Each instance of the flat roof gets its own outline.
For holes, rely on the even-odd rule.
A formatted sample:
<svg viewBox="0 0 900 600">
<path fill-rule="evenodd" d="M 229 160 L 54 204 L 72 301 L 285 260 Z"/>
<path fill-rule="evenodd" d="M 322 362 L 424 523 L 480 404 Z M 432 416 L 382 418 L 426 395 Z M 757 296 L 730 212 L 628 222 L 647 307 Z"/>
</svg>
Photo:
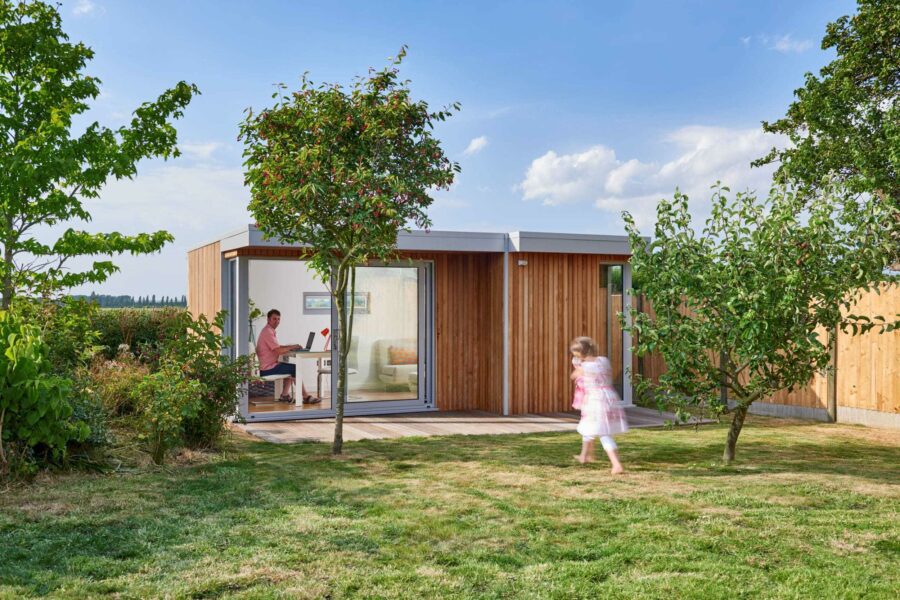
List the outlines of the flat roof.
<svg viewBox="0 0 900 600">
<path fill-rule="evenodd" d="M 403 251 L 468 252 L 514 252 L 632 255 L 628 236 L 578 234 L 516 231 L 508 233 L 494 232 L 476 232 L 433 230 L 415 230 L 407 232 L 401 231 L 398 236 L 397 249 Z M 256 225 L 251 224 L 226 234 L 197 248 L 219 241 L 222 252 L 249 247 L 292 248 L 304 248 L 304 244 L 285 243 L 278 239 L 266 239 Z"/>
</svg>

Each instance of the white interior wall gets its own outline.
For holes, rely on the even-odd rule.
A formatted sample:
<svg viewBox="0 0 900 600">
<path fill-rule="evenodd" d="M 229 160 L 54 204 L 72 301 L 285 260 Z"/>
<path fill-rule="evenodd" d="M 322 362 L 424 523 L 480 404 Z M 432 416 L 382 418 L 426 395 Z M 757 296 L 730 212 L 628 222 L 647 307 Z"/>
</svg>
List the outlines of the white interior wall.
<svg viewBox="0 0 900 600">
<path fill-rule="evenodd" d="M 326 314 L 303 315 L 303 292 L 328 292 L 328 288 L 320 281 L 312 270 L 307 268 L 307 262 L 298 260 L 250 259 L 249 264 L 249 298 L 263 313 L 262 317 L 254 321 L 253 326 L 255 339 L 266 323 L 265 313 L 274 307 L 281 312 L 281 323 L 277 330 L 278 341 L 281 345 L 298 344 L 305 345 L 309 332 L 313 330 L 316 334 L 312 349 L 317 351 L 324 350 L 325 339 L 321 334 L 322 329 L 331 327 L 331 317 Z M 316 360 L 299 360 L 302 379 L 309 392 L 315 393 L 317 371 Z"/>
</svg>

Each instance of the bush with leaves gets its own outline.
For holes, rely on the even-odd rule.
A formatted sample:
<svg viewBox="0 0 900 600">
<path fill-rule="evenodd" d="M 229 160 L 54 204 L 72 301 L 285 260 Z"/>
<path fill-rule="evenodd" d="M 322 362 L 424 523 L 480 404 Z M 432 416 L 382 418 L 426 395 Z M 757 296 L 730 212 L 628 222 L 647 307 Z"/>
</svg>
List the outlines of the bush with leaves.
<svg viewBox="0 0 900 600">
<path fill-rule="evenodd" d="M 124 308 L 120 309 L 96 309 L 92 317 L 92 326 L 98 333 L 97 344 L 103 347 L 103 355 L 108 359 L 115 359 L 123 344 L 133 352 L 147 356 L 150 362 L 155 362 L 158 358 L 159 347 L 164 337 L 183 335 L 185 330 L 178 330 L 172 327 L 173 322 L 184 323 L 183 315 L 188 314 L 184 309 L 178 308 L 143 309 L 139 308 Z"/>
<path fill-rule="evenodd" d="M 154 463 L 162 465 L 171 450 L 182 445 L 185 421 L 196 416 L 200 406 L 203 387 L 200 382 L 186 377 L 182 368 L 178 365 L 167 363 L 159 371 L 146 376 L 134 391 L 141 399 L 139 418 L 140 431 L 139 436 L 149 452 Z"/>
<path fill-rule="evenodd" d="M 14 311 L 24 321 L 40 327 L 42 337 L 48 349 L 48 357 L 56 374 L 70 374 L 79 368 L 89 363 L 96 352 L 100 349 L 97 344 L 98 334 L 94 325 L 95 316 L 98 310 L 96 306 L 85 301 L 71 298 L 64 298 L 57 300 L 26 298 L 19 297 L 15 301 Z"/>
<path fill-rule="evenodd" d="M 184 427 L 184 441 L 189 447 L 200 448 L 215 447 L 225 430 L 227 417 L 235 416 L 238 402 L 249 371 L 248 357 L 243 356 L 233 359 L 222 352 L 231 342 L 220 334 L 226 314 L 221 311 L 211 323 L 203 314 L 196 321 L 187 311 L 183 311 L 170 321 L 161 350 L 164 362 L 180 365 L 185 376 L 201 384 L 203 397 L 195 413 L 186 420 Z"/>
<path fill-rule="evenodd" d="M 113 441 L 113 436 L 110 427 L 110 416 L 108 410 L 99 396 L 86 386 L 84 381 L 76 380 L 70 399 L 72 410 L 70 420 L 74 423 L 82 423 L 88 427 L 89 433 L 85 438 L 69 445 L 71 450 L 76 450 L 82 454 L 90 453 L 111 445 Z"/>
<path fill-rule="evenodd" d="M 54 374 L 47 344 L 43 341 L 38 327 L 24 322 L 20 317 L 8 311 L 0 311 L 0 470 L 6 471 L 8 467 L 5 447 L 10 445 L 15 453 L 21 453 L 25 447 L 31 449 L 37 458 L 59 461 L 65 458 L 67 444 L 71 441 L 84 441 L 91 432 L 85 422 L 72 420 L 73 409 L 69 401 L 73 386 L 71 380 Z"/>
<path fill-rule="evenodd" d="M 138 409 L 138 400 L 134 392 L 137 386 L 150 372 L 149 368 L 128 352 L 122 352 L 114 360 L 107 360 L 101 356 L 96 357 L 90 367 L 82 371 L 79 378 L 87 392 L 92 395 L 105 410 L 110 417 L 121 417 L 135 414 Z"/>
</svg>

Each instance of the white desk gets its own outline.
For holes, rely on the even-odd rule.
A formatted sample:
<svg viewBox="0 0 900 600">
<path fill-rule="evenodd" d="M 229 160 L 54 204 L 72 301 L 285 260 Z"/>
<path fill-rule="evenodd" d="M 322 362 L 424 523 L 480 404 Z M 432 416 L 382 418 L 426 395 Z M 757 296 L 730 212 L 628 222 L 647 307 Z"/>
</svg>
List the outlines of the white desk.
<svg viewBox="0 0 900 600">
<path fill-rule="evenodd" d="M 285 363 L 297 362 L 297 378 L 299 381 L 302 377 L 300 369 L 299 360 L 306 359 L 317 359 L 317 371 L 322 369 L 322 359 L 330 359 L 332 354 L 331 350 L 315 351 L 305 351 L 295 350 L 283 354 L 279 356 L 278 361 Z M 317 394 L 321 399 L 321 391 L 318 387 L 319 378 L 317 377 Z M 301 401 L 299 392 L 297 395 L 297 403 Z M 297 359 L 295 362 L 293 359 Z"/>
<path fill-rule="evenodd" d="M 279 362 L 291 363 L 293 358 L 314 358 L 318 360 L 331 357 L 331 350 L 323 351 L 298 351 L 290 351 L 279 356 Z"/>
</svg>

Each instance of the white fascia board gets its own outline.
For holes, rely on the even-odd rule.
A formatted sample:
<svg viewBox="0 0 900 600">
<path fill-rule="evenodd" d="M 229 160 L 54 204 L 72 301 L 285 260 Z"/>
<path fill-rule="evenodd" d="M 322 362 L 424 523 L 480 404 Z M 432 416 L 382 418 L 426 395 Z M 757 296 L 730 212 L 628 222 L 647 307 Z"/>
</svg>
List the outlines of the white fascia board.
<svg viewBox="0 0 900 600">
<path fill-rule="evenodd" d="M 512 252 L 520 252 L 582 254 L 609 254 L 632 255 L 628 236 L 568 234 L 537 232 L 514 232 L 509 235 Z"/>
<path fill-rule="evenodd" d="M 509 234 L 490 232 L 430 231 L 415 230 L 408 232 L 399 232 L 397 250 L 428 252 L 482 252 L 501 253 L 505 251 L 508 238 L 510 252 L 562 253 L 579 254 L 611 254 L 632 255 L 628 236 L 572 234 L 537 232 L 514 232 Z M 304 248 L 304 244 L 287 244 L 276 238 L 267 240 L 256 226 L 251 225 L 222 237 L 219 241 L 222 252 L 250 246 L 260 247 Z"/>
<path fill-rule="evenodd" d="M 241 247 L 241 245 L 238 241 L 234 242 L 227 242 L 233 238 L 238 238 L 243 235 L 243 239 L 247 240 L 247 227 L 241 229 L 235 230 L 219 237 L 218 238 L 201 243 L 189 248 L 189 252 L 202 248 L 215 243 L 220 243 L 220 247 L 228 243 L 234 244 L 228 249 L 232 249 L 236 247 Z"/>
<path fill-rule="evenodd" d="M 244 247 L 250 245 L 250 233 L 249 228 L 246 227 L 242 229 L 235 231 L 220 238 L 220 251 L 224 252 Z"/>
<path fill-rule="evenodd" d="M 490 252 L 503 253 L 505 245 L 506 235 L 501 233 L 464 232 L 444 231 L 426 231 L 417 230 L 408 232 L 399 232 L 397 248 L 402 251 L 445 251 L 474 252 Z"/>
<path fill-rule="evenodd" d="M 302 248 L 308 246 L 305 244 L 286 243 L 276 237 L 269 239 L 265 239 L 263 232 L 254 225 L 248 226 L 249 241 L 248 245 L 254 247 L 268 247 L 291 248 Z"/>
<path fill-rule="evenodd" d="M 416 230 L 408 232 L 401 231 L 398 236 L 397 249 L 403 251 L 449 251 L 472 252 L 503 252 L 506 235 L 501 233 L 455 232 L 451 231 L 427 231 Z M 246 231 L 247 236 L 232 238 L 240 244 L 227 249 L 244 246 L 265 247 L 301 248 L 305 244 L 286 244 L 276 238 L 267 240 L 256 226 L 250 225 Z"/>
</svg>

